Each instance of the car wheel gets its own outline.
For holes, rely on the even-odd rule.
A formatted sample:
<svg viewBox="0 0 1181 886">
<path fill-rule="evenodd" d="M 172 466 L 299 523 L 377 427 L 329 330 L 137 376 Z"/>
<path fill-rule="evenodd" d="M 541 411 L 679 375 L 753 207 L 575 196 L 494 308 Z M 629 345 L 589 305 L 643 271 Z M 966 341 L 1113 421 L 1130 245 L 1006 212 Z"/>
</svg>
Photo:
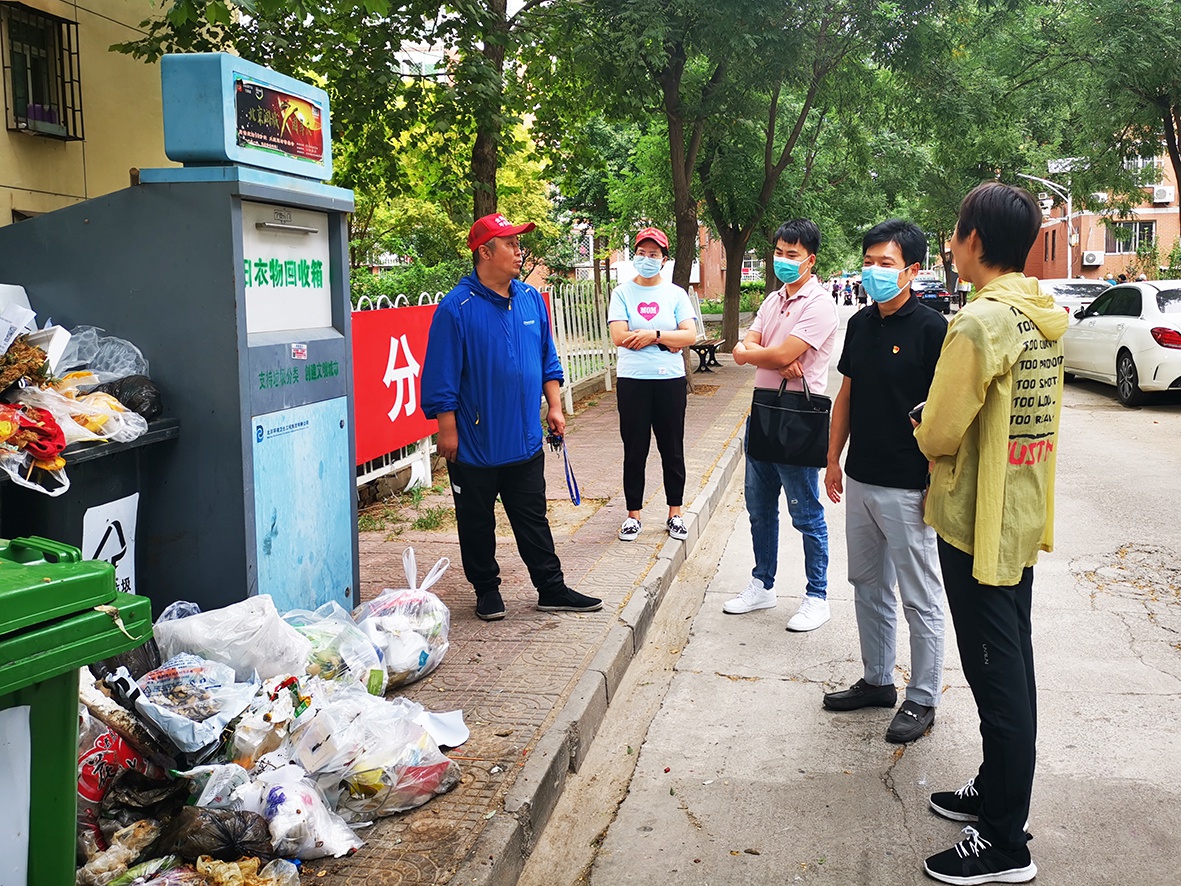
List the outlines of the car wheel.
<svg viewBox="0 0 1181 886">
<path fill-rule="evenodd" d="M 1145 393 L 1139 388 L 1137 370 L 1131 354 L 1123 350 L 1117 357 L 1116 374 L 1116 387 L 1117 397 L 1123 405 L 1131 407 L 1140 405 L 1145 401 Z"/>
</svg>

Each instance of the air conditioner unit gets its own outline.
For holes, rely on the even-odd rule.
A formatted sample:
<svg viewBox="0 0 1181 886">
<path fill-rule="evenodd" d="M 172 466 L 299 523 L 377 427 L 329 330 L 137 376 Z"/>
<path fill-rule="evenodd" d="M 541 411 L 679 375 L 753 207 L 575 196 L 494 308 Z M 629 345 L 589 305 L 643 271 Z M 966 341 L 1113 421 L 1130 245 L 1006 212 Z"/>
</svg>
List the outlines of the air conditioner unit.
<svg viewBox="0 0 1181 886">
<path fill-rule="evenodd" d="M 1153 186 L 1153 203 L 1171 203 L 1174 198 L 1175 189 L 1171 186 L 1159 185 Z"/>
<path fill-rule="evenodd" d="M 1098 203 L 1106 203 L 1109 199 L 1109 192 L 1095 192 L 1090 195 L 1093 202 Z"/>
<path fill-rule="evenodd" d="M 1104 253 L 1096 250 L 1087 250 L 1082 253 L 1082 266 L 1094 267 L 1102 265 L 1104 260 Z"/>
</svg>

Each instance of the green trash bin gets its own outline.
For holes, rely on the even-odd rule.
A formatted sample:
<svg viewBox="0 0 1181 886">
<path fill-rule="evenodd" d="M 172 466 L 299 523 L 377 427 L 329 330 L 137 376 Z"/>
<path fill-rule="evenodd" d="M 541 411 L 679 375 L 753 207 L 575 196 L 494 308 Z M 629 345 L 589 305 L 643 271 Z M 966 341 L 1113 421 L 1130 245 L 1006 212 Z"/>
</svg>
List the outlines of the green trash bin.
<svg viewBox="0 0 1181 886">
<path fill-rule="evenodd" d="M 0 710 L 10 759 L 16 763 L 3 776 L 13 780 L 5 798 L 12 801 L 22 795 L 21 785 L 28 785 L 29 810 L 9 808 L 8 824 L 0 825 L 0 865 L 12 865 L 0 873 L 0 881 L 8 886 L 12 870 L 19 870 L 21 843 L 27 844 L 27 885 L 32 886 L 67 886 L 75 881 L 79 667 L 140 646 L 152 636 L 150 599 L 115 591 L 114 567 L 103 561 L 83 561 L 79 549 L 40 537 L 0 540 Z M 95 610 L 95 606 L 115 606 L 127 632 L 121 631 L 109 612 Z"/>
</svg>

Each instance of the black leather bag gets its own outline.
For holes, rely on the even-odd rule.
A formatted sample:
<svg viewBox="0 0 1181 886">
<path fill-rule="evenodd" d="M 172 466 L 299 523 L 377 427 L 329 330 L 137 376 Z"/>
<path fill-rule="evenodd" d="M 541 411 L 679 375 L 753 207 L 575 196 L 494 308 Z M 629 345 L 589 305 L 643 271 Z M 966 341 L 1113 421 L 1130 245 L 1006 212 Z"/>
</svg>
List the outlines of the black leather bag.
<svg viewBox="0 0 1181 886">
<path fill-rule="evenodd" d="M 755 388 L 753 396 L 747 442 L 747 454 L 754 459 L 772 463 L 814 467 L 824 467 L 827 463 L 831 399 L 825 396 L 811 393 L 804 379 L 802 392 L 786 391 L 786 378 L 777 389 Z"/>
</svg>

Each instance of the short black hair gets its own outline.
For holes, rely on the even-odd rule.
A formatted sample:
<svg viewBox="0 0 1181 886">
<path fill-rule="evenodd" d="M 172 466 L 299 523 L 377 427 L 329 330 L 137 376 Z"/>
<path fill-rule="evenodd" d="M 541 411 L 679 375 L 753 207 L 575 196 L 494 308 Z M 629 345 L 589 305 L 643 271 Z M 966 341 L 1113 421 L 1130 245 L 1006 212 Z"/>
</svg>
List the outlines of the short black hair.
<svg viewBox="0 0 1181 886">
<path fill-rule="evenodd" d="M 893 242 L 897 244 L 907 267 L 917 263 L 921 264 L 926 257 L 928 241 L 927 235 L 914 223 L 900 219 L 891 219 L 873 226 L 863 236 L 862 249 L 863 255 L 873 246 L 884 243 Z"/>
<path fill-rule="evenodd" d="M 773 245 L 781 241 L 788 244 L 801 244 L 812 256 L 817 254 L 821 244 L 821 233 L 819 227 L 809 219 L 793 219 L 785 222 L 778 228 L 775 234 Z"/>
<path fill-rule="evenodd" d="M 982 246 L 981 261 L 986 266 L 1007 272 L 1022 271 L 1030 251 L 1038 236 L 1042 221 L 1041 210 L 1033 196 L 1023 188 L 994 181 L 979 184 L 961 202 L 955 236 L 963 240 L 976 230 Z"/>
</svg>

